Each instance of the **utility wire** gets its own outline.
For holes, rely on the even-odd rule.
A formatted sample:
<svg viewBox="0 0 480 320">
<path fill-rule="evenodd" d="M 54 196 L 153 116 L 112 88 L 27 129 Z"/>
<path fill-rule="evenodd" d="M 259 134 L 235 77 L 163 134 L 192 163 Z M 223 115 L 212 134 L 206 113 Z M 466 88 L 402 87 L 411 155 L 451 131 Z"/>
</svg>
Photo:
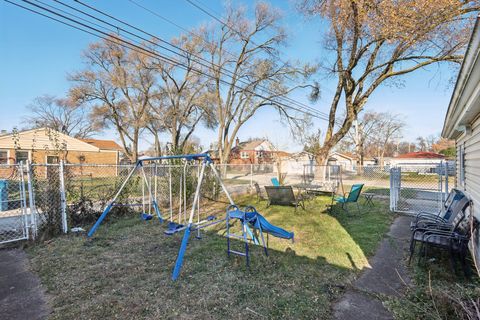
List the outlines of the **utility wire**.
<svg viewBox="0 0 480 320">
<path fill-rule="evenodd" d="M 37 11 L 27 7 L 18 4 L 8 0 L 4 0 L 7 2 L 29 11 L 35 13 L 76 29 L 117 44 L 135 51 L 139 52 L 166 62 L 169 64 L 183 67 L 183 69 L 188 68 L 185 65 L 167 56 L 159 54 L 158 52 L 147 49 L 110 34 L 104 32 L 98 29 L 72 19 L 49 9 L 25 0 L 22 1 L 45 11 L 82 26 L 83 27 L 79 27 Z M 255 95 L 267 101 L 271 102 L 272 105 L 276 105 L 279 107 L 287 108 L 308 114 L 308 115 L 325 120 L 327 119 L 294 107 L 286 105 L 278 101 L 251 91 L 243 89 L 249 93 Z M 197 73 L 212 78 L 212 76 L 197 70 L 191 70 Z M 230 85 L 234 85 L 222 79 L 221 80 L 222 83 Z M 112 38 L 119 42 L 112 41 Z M 84 29 L 87 28 L 95 32 Z M 103 35 L 99 35 L 94 32 L 102 34 Z M 87 21 L 84 18 L 83 21 Z"/>
<path fill-rule="evenodd" d="M 208 64 L 208 65 L 198 63 L 203 66 L 210 69 L 214 72 L 218 72 L 223 75 L 228 72 L 233 81 L 235 73 L 216 64 L 212 63 L 204 58 L 186 51 L 183 49 L 167 41 L 160 38 L 153 34 L 136 27 L 125 21 L 117 18 L 105 12 L 94 7 L 79 0 L 73 0 L 76 2 L 86 7 L 111 19 L 127 26 L 135 30 L 145 34 L 161 42 L 185 53 L 190 56 L 192 56 Z M 329 115 L 291 98 L 286 96 L 280 98 L 296 105 L 300 108 L 304 108 L 311 113 L 316 113 L 328 119 Z M 263 85 L 257 86 L 265 93 L 271 93 L 269 89 Z M 154 45 L 159 45 L 150 41 L 151 40 L 135 35 L 143 40 L 151 43 Z M 170 49 L 160 45 L 160 47 L 173 53 L 178 54 Z M 115 25 L 116 28 L 133 35 L 132 33 Z M 242 79 L 237 80 L 248 86 L 250 83 L 246 82 Z M 111 24 L 95 17 L 93 18 L 95 19 L 111 25 Z M 57 0 L 53 0 L 71 8 L 71 7 Z M 73 8 L 73 10 L 84 13 L 82 10 Z M 154 12 L 142 6 L 140 7 L 150 12 Z M 175 25 L 184 30 L 186 29 L 176 24 Z M 212 65 L 218 69 L 216 70 L 212 70 Z M 130 0 L 130 2 L 138 5 L 137 3 Z M 186 31 L 192 34 L 198 36 L 192 32 Z M 336 122 L 337 126 L 342 124 Z M 171 20 L 165 19 L 163 20 L 171 22 L 169 21 Z M 288 79 L 288 75 L 284 77 Z M 87 12 L 86 14 L 90 16 Z"/>
<path fill-rule="evenodd" d="M 162 15 L 155 11 L 141 4 L 134 0 L 127 0 L 136 6 L 164 21 L 176 27 L 193 36 L 201 38 L 203 42 L 210 45 L 215 44 L 213 41 L 208 41 L 201 35 L 185 28 Z M 293 99 L 289 97 L 285 97 L 283 98 L 297 105 L 297 106 L 308 109 L 313 112 L 316 112 L 326 117 L 329 117 L 329 114 L 316 109 L 301 102 Z M 236 56 L 228 50 L 224 49 L 227 54 L 232 58 L 236 58 Z M 215 20 L 219 21 L 223 25 L 227 24 L 215 17 Z M 294 82 L 292 78 L 287 75 L 285 77 L 292 82 Z M 335 124 L 341 126 L 343 125 L 340 121 L 336 121 Z M 246 65 L 252 67 L 252 64 L 246 61 Z M 285 62 L 281 61 L 285 64 Z"/>
</svg>

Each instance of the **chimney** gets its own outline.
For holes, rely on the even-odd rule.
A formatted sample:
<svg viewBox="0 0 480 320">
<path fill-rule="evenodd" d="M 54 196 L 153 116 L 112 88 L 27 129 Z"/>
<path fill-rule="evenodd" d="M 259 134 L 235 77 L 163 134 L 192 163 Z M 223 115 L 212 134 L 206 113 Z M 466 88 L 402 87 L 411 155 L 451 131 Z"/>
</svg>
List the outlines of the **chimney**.
<svg viewBox="0 0 480 320">
<path fill-rule="evenodd" d="M 239 138 L 237 137 L 236 136 L 235 145 L 237 147 L 238 147 L 240 142 Z"/>
</svg>

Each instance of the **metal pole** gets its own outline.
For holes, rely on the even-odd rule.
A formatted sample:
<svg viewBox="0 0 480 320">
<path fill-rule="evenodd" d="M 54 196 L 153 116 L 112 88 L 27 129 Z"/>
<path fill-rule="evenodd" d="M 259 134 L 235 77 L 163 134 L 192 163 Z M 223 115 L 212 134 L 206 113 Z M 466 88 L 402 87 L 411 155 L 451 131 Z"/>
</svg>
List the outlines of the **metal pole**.
<svg viewBox="0 0 480 320">
<path fill-rule="evenodd" d="M 235 205 L 235 204 L 223 182 L 219 174 L 215 168 L 212 162 L 210 162 L 210 167 L 211 167 L 214 174 L 226 195 L 231 205 Z"/>
<path fill-rule="evenodd" d="M 145 182 L 146 186 L 148 191 L 149 199 L 153 199 L 152 192 L 150 185 L 148 181 L 148 179 L 144 170 L 144 168 L 142 165 L 142 171 L 141 169 Z"/>
<path fill-rule="evenodd" d="M 187 213 L 186 194 L 186 170 L 188 162 L 188 161 L 185 160 L 185 162 L 183 172 L 183 218 L 184 216 L 183 221 L 186 221 Z"/>
<path fill-rule="evenodd" d="M 60 159 L 59 169 L 60 189 L 61 204 L 62 224 L 63 233 L 67 233 L 68 231 L 67 219 L 66 206 L 65 186 L 64 179 L 64 161 Z"/>
<path fill-rule="evenodd" d="M 197 225 L 201 224 L 200 223 L 200 209 L 201 199 L 201 195 L 199 195 L 199 198 L 197 208 Z M 197 181 L 200 180 L 200 166 L 197 165 Z M 197 238 L 200 238 L 200 229 L 197 229 Z M 201 189 L 201 184 L 200 187 Z"/>
<path fill-rule="evenodd" d="M 253 188 L 253 164 L 250 164 L 250 188 Z"/>
<path fill-rule="evenodd" d="M 188 222 L 189 227 L 193 222 L 194 212 L 195 214 L 196 205 L 198 204 L 201 186 L 203 179 L 204 172 L 206 164 L 206 162 L 203 162 L 200 174 L 200 178 L 197 183 L 197 187 L 195 192 L 193 204 L 191 209 L 190 216 Z"/>
<path fill-rule="evenodd" d="M 35 239 L 37 234 L 36 212 L 36 210 L 34 202 L 34 197 L 35 197 L 34 193 L 32 177 L 32 167 L 30 161 L 27 161 L 27 169 L 28 191 L 29 196 L 30 216 L 31 214 L 30 219 L 32 238 Z"/>
<path fill-rule="evenodd" d="M 20 165 L 20 176 L 21 190 L 20 188 L 21 194 L 21 203 L 22 211 L 24 222 L 24 226 L 23 230 L 24 234 L 24 237 L 28 239 L 29 235 L 28 234 L 28 229 L 26 205 L 26 195 L 25 188 L 24 171 L 23 162 L 21 162 Z"/>
<path fill-rule="evenodd" d="M 170 221 L 173 221 L 173 211 L 172 190 L 172 180 L 171 171 L 171 167 L 169 164 L 169 193 L 170 211 Z"/>
</svg>

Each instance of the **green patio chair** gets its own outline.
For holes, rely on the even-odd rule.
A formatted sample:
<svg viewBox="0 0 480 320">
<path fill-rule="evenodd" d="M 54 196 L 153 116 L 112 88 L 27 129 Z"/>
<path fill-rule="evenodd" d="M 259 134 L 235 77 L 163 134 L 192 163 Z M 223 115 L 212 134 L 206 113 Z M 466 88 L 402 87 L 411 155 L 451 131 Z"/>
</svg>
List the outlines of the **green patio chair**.
<svg viewBox="0 0 480 320">
<path fill-rule="evenodd" d="M 359 214 L 361 212 L 360 209 L 358 201 L 359 198 L 364 184 L 354 184 L 351 188 L 350 192 L 342 196 L 332 196 L 332 201 L 330 209 L 330 212 L 332 212 L 333 207 L 335 203 L 340 203 L 342 209 L 349 213 L 347 205 L 349 204 L 347 203 L 356 203 Z"/>
</svg>

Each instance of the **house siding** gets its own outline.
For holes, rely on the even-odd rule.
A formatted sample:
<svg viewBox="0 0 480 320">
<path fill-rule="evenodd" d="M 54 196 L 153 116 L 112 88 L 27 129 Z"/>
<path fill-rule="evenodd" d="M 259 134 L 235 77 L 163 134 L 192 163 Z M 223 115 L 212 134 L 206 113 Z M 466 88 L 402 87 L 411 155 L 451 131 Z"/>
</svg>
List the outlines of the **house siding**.
<svg viewBox="0 0 480 320">
<path fill-rule="evenodd" d="M 480 119 L 476 119 L 471 125 L 471 134 L 463 134 L 456 142 L 457 153 L 456 158 L 457 162 L 456 167 L 457 168 L 456 181 L 457 188 L 463 190 L 468 197 L 473 201 L 473 206 L 474 214 L 480 221 Z M 460 149 L 463 144 L 464 149 L 465 159 L 465 176 L 463 185 L 460 179 L 461 170 L 460 155 Z M 476 260 L 480 262 L 480 244 L 478 234 L 476 240 L 471 249 L 475 249 Z"/>
</svg>

